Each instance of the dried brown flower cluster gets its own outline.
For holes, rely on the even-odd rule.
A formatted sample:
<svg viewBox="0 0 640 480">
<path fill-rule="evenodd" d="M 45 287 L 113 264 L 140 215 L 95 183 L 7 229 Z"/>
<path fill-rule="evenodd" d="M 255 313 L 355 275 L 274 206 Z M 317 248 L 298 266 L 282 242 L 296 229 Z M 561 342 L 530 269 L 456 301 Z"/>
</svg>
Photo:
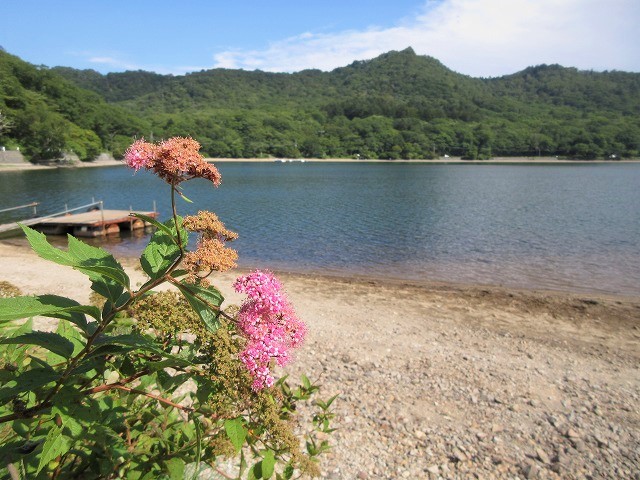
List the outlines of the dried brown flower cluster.
<svg viewBox="0 0 640 480">
<path fill-rule="evenodd" d="M 215 166 L 207 163 L 199 152 L 200 144 L 194 139 L 187 137 L 174 137 L 157 144 L 148 143 L 141 139 L 133 143 L 126 152 L 124 157 L 127 164 L 136 170 L 143 167 L 153 171 L 171 185 L 177 185 L 183 181 L 193 178 L 203 178 L 212 182 L 215 186 L 219 186 L 221 181 L 221 175 Z"/>
<path fill-rule="evenodd" d="M 199 211 L 197 215 L 193 216 L 186 216 L 183 221 L 183 225 L 188 231 L 201 233 L 203 237 L 212 238 L 216 238 L 222 241 L 231 241 L 238 238 L 238 234 L 226 229 L 224 223 L 220 221 L 218 217 L 215 213 L 207 211 Z"/>
<path fill-rule="evenodd" d="M 183 265 L 189 273 L 187 280 L 193 282 L 207 283 L 205 278 L 214 271 L 222 272 L 235 267 L 238 255 L 236 251 L 226 246 L 224 242 L 235 240 L 238 236 L 235 232 L 229 231 L 213 212 L 201 211 L 196 215 L 184 217 L 183 225 L 187 230 L 200 233 L 196 251 L 186 253 L 183 260 Z"/>
</svg>

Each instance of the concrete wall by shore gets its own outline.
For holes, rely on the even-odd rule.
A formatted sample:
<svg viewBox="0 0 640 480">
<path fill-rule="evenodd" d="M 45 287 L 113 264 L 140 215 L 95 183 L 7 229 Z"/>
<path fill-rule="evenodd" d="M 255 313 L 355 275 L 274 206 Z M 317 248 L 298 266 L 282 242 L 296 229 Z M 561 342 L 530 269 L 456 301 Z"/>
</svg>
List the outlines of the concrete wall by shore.
<svg viewBox="0 0 640 480">
<path fill-rule="evenodd" d="M 0 149 L 0 163 L 4 163 L 15 164 L 25 163 L 26 161 L 24 157 L 20 151 L 14 150 L 4 150 Z"/>
</svg>

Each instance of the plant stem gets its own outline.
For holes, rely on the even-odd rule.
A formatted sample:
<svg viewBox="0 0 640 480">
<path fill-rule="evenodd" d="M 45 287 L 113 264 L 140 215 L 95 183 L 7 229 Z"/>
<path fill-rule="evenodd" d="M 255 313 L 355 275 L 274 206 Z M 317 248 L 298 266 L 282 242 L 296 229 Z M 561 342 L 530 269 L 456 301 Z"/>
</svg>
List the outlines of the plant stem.
<svg viewBox="0 0 640 480">
<path fill-rule="evenodd" d="M 171 185 L 171 198 L 172 212 L 177 235 L 178 245 L 180 252 L 180 259 L 184 254 L 184 250 L 182 245 L 182 241 L 179 227 L 178 226 L 178 218 L 176 205 L 175 198 L 176 189 L 175 185 Z"/>
<path fill-rule="evenodd" d="M 195 409 L 177 404 L 169 400 L 159 396 L 144 391 L 131 388 L 123 385 L 111 384 L 109 389 L 105 389 L 102 391 L 106 391 L 110 389 L 117 389 L 140 395 L 146 396 L 168 405 L 186 412 L 191 412 L 195 411 Z"/>
<path fill-rule="evenodd" d="M 96 339 L 113 320 L 117 313 L 127 309 L 134 301 L 148 291 L 161 284 L 169 278 L 173 278 L 169 275 L 175 270 L 182 260 L 184 253 L 180 231 L 178 224 L 178 218 L 175 199 L 176 186 L 171 185 L 171 196 L 172 210 L 180 254 L 174 263 L 167 271 L 164 277 L 159 278 L 143 286 L 136 292 L 130 292 L 130 298 L 121 306 L 113 309 L 106 315 L 98 326 L 95 332 L 89 337 L 85 346 L 77 355 L 70 360 L 66 369 L 47 396 L 40 405 L 48 404 L 53 397 L 60 389 L 67 378 L 80 361 L 89 351 Z"/>
<path fill-rule="evenodd" d="M 218 312 L 218 314 L 231 321 L 236 321 L 233 317 L 225 313 L 219 306 L 215 305 L 203 298 L 199 295 L 191 290 L 187 284 L 177 282 L 174 278 L 169 275 L 165 275 L 167 282 L 168 282 L 182 289 L 188 290 L 190 294 L 202 302 L 208 307 Z"/>
<path fill-rule="evenodd" d="M 123 386 L 149 373 L 149 369 L 144 369 L 127 378 L 114 383 L 102 385 L 86 390 L 80 392 L 85 395 L 89 395 L 109 390 L 118 386 Z"/>
</svg>

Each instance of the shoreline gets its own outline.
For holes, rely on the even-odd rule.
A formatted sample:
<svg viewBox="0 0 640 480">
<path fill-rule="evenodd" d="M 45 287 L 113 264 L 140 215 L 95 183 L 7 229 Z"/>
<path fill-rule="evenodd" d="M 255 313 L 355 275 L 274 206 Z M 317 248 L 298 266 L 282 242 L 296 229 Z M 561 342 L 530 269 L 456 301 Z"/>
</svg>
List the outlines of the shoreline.
<svg viewBox="0 0 640 480">
<path fill-rule="evenodd" d="M 307 158 L 290 159 L 268 158 L 205 158 L 206 161 L 216 163 L 216 162 L 225 163 L 239 162 L 260 163 L 385 163 L 408 164 L 440 164 L 445 165 L 450 164 L 473 165 L 512 164 L 517 165 L 521 164 L 525 165 L 548 164 L 617 164 L 640 163 L 640 159 L 616 160 L 582 160 L 560 159 L 553 157 L 497 157 L 487 160 L 464 160 L 458 157 L 442 158 L 435 159 L 368 159 L 334 158 L 323 159 Z"/>
<path fill-rule="evenodd" d="M 489 290 L 503 294 L 512 292 L 550 297 L 567 296 L 576 297 L 586 297 L 600 300 L 630 302 L 640 301 L 640 294 L 604 291 L 593 289 L 566 286 L 554 288 L 531 285 L 522 285 L 473 281 L 461 281 L 441 279 L 420 279 L 403 277 L 396 274 L 384 275 L 342 271 L 324 271 L 320 269 L 300 269 L 285 266 L 263 267 L 248 263 L 242 263 L 233 271 L 246 272 L 257 269 L 267 269 L 272 271 L 276 274 L 293 278 L 308 279 L 317 278 L 328 283 L 350 282 L 358 284 L 395 288 L 412 288 L 422 290 L 445 291 L 482 291 Z M 5 255 L 18 254 L 35 255 L 25 238 L 20 234 L 12 237 L 0 237 L 0 259 Z M 139 263 L 139 255 L 117 253 L 113 255 L 120 261 L 129 265 L 133 265 Z M 57 236 L 52 244 L 58 248 L 66 249 L 66 239 L 62 236 Z"/>
<path fill-rule="evenodd" d="M 635 164 L 640 163 L 640 159 L 616 160 L 580 160 L 558 159 L 554 157 L 496 157 L 489 160 L 463 160 L 458 157 L 450 157 L 452 158 L 396 160 L 374 159 L 352 159 L 348 158 L 308 159 L 248 158 L 205 158 L 206 162 L 215 163 L 338 163 L 375 163 L 384 164 L 459 165 L 556 165 L 621 164 Z M 28 162 L 19 163 L 0 163 L 0 174 L 6 172 L 63 169 L 125 166 L 122 160 L 101 160 L 92 162 L 81 162 L 70 165 L 35 165 Z"/>
<path fill-rule="evenodd" d="M 640 298 L 624 298 L 470 285 L 433 284 L 426 286 L 394 281 L 284 273 L 278 274 L 298 315 L 308 324 L 308 338 L 284 371 L 294 382 L 303 373 L 322 386 L 321 399 L 339 395 L 334 404 L 336 433 L 329 439 L 333 448 L 320 461 L 324 479 L 461 478 L 611 478 L 629 478 L 640 469 Z M 84 303 L 89 302 L 90 280 L 75 270 L 40 259 L 28 246 L 0 242 L 1 278 L 19 287 L 24 294 L 58 294 Z M 225 297 L 225 304 L 239 304 L 243 297 L 232 290 L 232 282 L 244 269 L 217 274 L 212 280 Z M 136 258 L 120 258 L 136 289 L 144 280 Z M 36 319 L 39 328 L 53 328 L 52 320 Z M 311 412 L 303 406 L 299 413 L 307 417 Z"/>
</svg>

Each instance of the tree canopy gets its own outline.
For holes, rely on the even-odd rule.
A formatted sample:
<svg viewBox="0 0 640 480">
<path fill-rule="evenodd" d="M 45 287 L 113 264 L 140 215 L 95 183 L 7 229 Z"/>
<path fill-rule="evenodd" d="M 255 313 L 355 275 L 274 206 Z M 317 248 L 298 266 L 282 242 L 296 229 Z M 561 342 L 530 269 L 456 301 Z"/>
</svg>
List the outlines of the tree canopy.
<svg viewBox="0 0 640 480">
<path fill-rule="evenodd" d="M 107 74 L 64 67 L 49 68 L 32 66 L 11 55 L 0 52 L 0 110 L 12 128 L 0 132 L 0 142 L 20 144 L 36 159 L 67 149 L 89 157 L 97 150 L 109 151 L 118 156 L 134 135 L 151 140 L 189 134 L 200 142 L 204 153 L 213 157 L 344 157 L 397 159 L 428 158 L 446 154 L 472 158 L 551 155 L 586 159 L 636 157 L 640 151 L 640 73 L 581 71 L 556 65 L 540 65 L 500 78 L 474 78 L 453 72 L 435 59 L 416 55 L 411 48 L 326 72 L 312 69 L 290 74 L 223 69 L 204 70 L 181 76 L 163 75 L 141 71 Z"/>
</svg>

